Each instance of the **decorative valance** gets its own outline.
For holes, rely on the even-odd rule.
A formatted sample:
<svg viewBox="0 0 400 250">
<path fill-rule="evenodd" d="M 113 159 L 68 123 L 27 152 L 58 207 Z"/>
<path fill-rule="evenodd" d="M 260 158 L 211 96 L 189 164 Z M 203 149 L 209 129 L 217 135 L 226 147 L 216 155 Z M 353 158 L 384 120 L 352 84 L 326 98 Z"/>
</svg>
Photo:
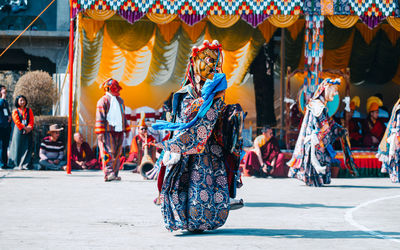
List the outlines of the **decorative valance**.
<svg viewBox="0 0 400 250">
<path fill-rule="evenodd" d="M 359 17 L 357 16 L 349 16 L 341 15 L 338 15 L 334 16 L 328 16 L 329 21 L 334 25 L 339 28 L 343 28 L 345 29 L 350 28 L 356 24 L 359 19 Z"/>
</svg>

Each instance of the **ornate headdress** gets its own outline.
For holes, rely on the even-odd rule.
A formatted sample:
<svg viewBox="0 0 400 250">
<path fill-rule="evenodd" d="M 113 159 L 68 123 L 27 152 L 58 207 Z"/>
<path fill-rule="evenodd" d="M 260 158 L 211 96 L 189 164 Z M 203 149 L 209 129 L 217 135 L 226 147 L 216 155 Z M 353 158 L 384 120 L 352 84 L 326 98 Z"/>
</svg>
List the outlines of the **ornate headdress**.
<svg viewBox="0 0 400 250">
<path fill-rule="evenodd" d="M 359 96 L 355 96 L 351 99 L 350 104 L 350 109 L 352 110 L 354 110 L 358 107 L 360 107 L 360 98 Z"/>
<path fill-rule="evenodd" d="M 366 110 L 367 108 L 367 113 L 369 113 L 373 111 L 378 111 L 379 109 L 379 107 L 383 106 L 383 102 L 382 101 L 379 97 L 373 96 L 372 96 L 367 99 Z"/>
<path fill-rule="evenodd" d="M 214 69 L 214 73 L 218 71 L 216 70 L 222 67 L 223 58 L 222 53 L 222 45 L 216 40 L 215 40 L 211 43 L 207 40 L 206 39 L 200 47 L 195 46 L 192 48 L 192 52 L 190 56 L 189 61 L 184 79 L 183 78 L 182 86 L 189 82 L 190 84 L 194 85 L 195 81 L 195 58 L 201 57 L 203 55 L 201 54 L 206 55 L 206 50 L 216 51 L 217 53 L 217 59 L 215 63 Z"/>
<path fill-rule="evenodd" d="M 338 78 L 334 79 L 328 78 L 326 78 L 319 86 L 316 92 L 314 93 L 313 98 L 314 99 L 319 97 L 324 91 L 328 86 L 336 85 L 340 85 L 341 83 L 340 79 Z"/>
<path fill-rule="evenodd" d="M 139 122 L 138 127 L 147 127 L 147 124 L 145 122 L 145 113 L 143 110 L 141 113 L 141 117 Z"/>
<path fill-rule="evenodd" d="M 112 90 L 120 91 L 123 88 L 119 85 L 118 81 L 112 78 L 110 78 L 108 79 L 100 85 L 101 86 L 99 87 L 104 89 L 104 91 L 108 91 L 109 89 Z"/>
</svg>

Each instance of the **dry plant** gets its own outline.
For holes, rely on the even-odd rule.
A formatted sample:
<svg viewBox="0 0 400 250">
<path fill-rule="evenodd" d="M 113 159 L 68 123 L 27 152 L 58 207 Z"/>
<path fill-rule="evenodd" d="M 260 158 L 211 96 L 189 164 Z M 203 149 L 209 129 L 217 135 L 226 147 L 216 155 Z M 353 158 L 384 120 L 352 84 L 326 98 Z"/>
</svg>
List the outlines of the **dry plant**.
<svg viewBox="0 0 400 250">
<path fill-rule="evenodd" d="M 32 110 L 35 116 L 45 114 L 47 114 L 51 109 L 56 100 L 56 91 L 55 84 L 51 76 L 47 72 L 41 71 L 32 71 L 27 73 L 20 78 L 17 83 L 13 95 L 14 99 L 19 95 L 24 95 L 28 101 L 28 105 Z"/>
</svg>

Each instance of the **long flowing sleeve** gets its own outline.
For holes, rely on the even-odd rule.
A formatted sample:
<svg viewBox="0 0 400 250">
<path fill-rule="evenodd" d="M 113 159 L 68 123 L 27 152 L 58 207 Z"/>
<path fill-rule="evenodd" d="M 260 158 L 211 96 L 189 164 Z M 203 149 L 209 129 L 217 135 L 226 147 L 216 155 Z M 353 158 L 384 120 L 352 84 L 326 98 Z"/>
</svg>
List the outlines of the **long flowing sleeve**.
<svg viewBox="0 0 400 250">
<path fill-rule="evenodd" d="M 336 136 L 340 136 L 345 132 L 344 128 L 330 118 L 327 113 L 326 108 L 321 114 L 321 115 L 316 118 L 317 120 L 317 125 L 319 129 L 318 136 L 318 138 L 320 142 L 320 146 L 323 151 L 326 146 L 327 146 L 331 144 L 336 140 Z"/>
<path fill-rule="evenodd" d="M 125 106 L 124 106 L 123 107 L 123 117 L 124 121 L 123 123 L 125 127 L 124 130 L 126 132 L 130 132 L 130 127 L 129 123 L 127 119 L 127 117 L 125 113 Z M 123 106 L 124 104 L 123 102 Z"/>
<path fill-rule="evenodd" d="M 215 100 L 211 107 L 203 117 L 197 120 L 195 124 L 191 127 L 183 130 L 174 135 L 172 139 L 162 142 L 164 150 L 174 152 L 172 153 L 191 154 L 195 154 L 202 153 L 205 145 L 207 141 L 211 134 L 224 103 L 221 98 Z"/>
<path fill-rule="evenodd" d="M 96 110 L 96 114 L 95 133 L 97 134 L 101 134 L 105 132 L 106 126 L 106 111 L 107 107 L 105 99 L 107 98 L 103 97 L 97 102 Z"/>
<path fill-rule="evenodd" d="M 19 130 L 21 130 L 25 127 L 22 123 L 18 114 L 18 113 L 17 109 L 15 109 L 12 114 L 12 117 L 13 121 Z"/>
<path fill-rule="evenodd" d="M 31 108 L 29 108 L 29 119 L 27 127 L 33 128 L 34 126 L 34 116 L 33 112 Z"/>
</svg>

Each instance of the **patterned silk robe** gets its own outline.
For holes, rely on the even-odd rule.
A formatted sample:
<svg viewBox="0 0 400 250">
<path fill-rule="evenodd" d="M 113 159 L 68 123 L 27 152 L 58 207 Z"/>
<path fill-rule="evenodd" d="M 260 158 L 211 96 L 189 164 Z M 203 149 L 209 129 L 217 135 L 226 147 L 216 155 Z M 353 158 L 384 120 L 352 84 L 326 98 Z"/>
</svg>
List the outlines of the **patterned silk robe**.
<svg viewBox="0 0 400 250">
<path fill-rule="evenodd" d="M 293 178 L 297 178 L 305 182 L 309 186 L 320 186 L 330 183 L 331 175 L 330 167 L 332 159 L 333 158 L 328 149 L 338 137 L 342 136 L 346 131 L 329 116 L 325 105 L 323 105 L 324 101 L 322 96 L 313 100 L 307 105 L 307 109 L 303 121 L 292 159 L 287 163 L 290 168 L 288 176 Z M 319 167 L 326 167 L 325 174 L 317 173 L 316 168 Z"/>
<path fill-rule="evenodd" d="M 223 149 L 212 134 L 219 116 L 224 105 L 223 99 L 219 98 L 214 100 L 212 105 L 204 117 L 199 119 L 191 128 L 175 131 L 173 136 L 170 140 L 163 142 L 164 150 L 182 154 L 179 162 L 168 169 L 167 170 L 161 192 L 161 208 L 167 229 L 172 230 L 184 229 L 193 230 L 213 230 L 223 225 L 228 217 L 229 209 L 229 194 L 226 169 L 224 164 Z M 177 92 L 174 97 L 174 102 L 177 102 L 176 118 L 176 122 L 189 122 L 197 113 L 199 104 L 202 102 L 202 98 L 197 98 L 189 85 Z"/>
<path fill-rule="evenodd" d="M 400 99 L 395 105 L 384 136 L 380 144 L 377 156 L 382 163 L 381 173 L 389 173 L 390 180 L 395 183 L 399 183 L 400 181 L 399 171 L 400 165 Z"/>
</svg>

